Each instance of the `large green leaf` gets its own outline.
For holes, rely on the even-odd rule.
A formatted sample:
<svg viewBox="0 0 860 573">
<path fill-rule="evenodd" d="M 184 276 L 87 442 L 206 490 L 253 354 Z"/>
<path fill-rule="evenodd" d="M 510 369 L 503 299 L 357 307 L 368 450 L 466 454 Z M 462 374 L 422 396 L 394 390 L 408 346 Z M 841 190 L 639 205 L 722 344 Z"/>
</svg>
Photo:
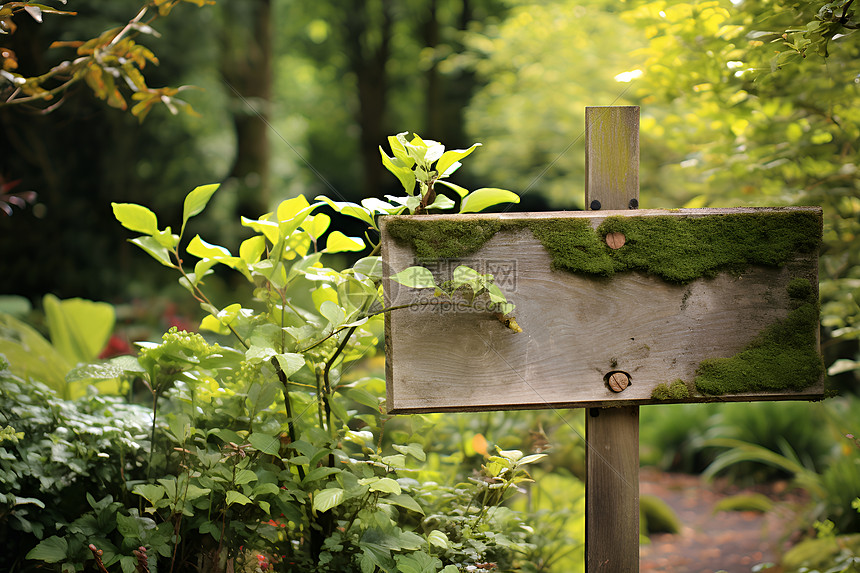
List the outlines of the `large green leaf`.
<svg viewBox="0 0 860 573">
<path fill-rule="evenodd" d="M 339 231 L 333 231 L 326 237 L 326 247 L 323 252 L 329 253 L 350 252 L 357 252 L 362 250 L 366 247 L 364 241 L 358 237 L 350 237 L 345 235 Z"/>
<path fill-rule="evenodd" d="M 278 455 L 280 448 L 280 441 L 278 437 L 268 434 L 256 432 L 249 436 L 248 441 L 254 448 L 263 453 L 271 455 Z"/>
<path fill-rule="evenodd" d="M 202 259 L 207 258 L 211 258 L 215 259 L 227 257 L 232 257 L 231 253 L 224 247 L 217 245 L 211 244 L 203 240 L 199 235 L 195 235 L 186 249 L 188 253 Z"/>
<path fill-rule="evenodd" d="M 464 149 L 451 150 L 444 152 L 438 161 L 435 167 L 437 173 L 441 176 L 449 175 L 453 171 L 449 171 L 454 165 L 474 151 L 481 143 L 475 143 L 469 148 L 464 150 Z"/>
<path fill-rule="evenodd" d="M 169 250 L 159 243 L 155 238 L 148 236 L 143 236 L 128 240 L 145 251 L 163 265 L 172 268 L 175 267 L 170 258 L 170 254 Z"/>
<path fill-rule="evenodd" d="M 354 203 L 346 202 L 336 202 L 324 196 L 318 196 L 314 200 L 322 201 L 337 212 L 349 216 L 357 218 L 365 222 L 372 227 L 375 227 L 375 224 L 372 211 Z"/>
<path fill-rule="evenodd" d="M 157 217 L 151 210 L 141 205 L 126 203 L 112 203 L 114 215 L 123 226 L 130 230 L 143 233 L 149 235 L 155 235 L 158 231 Z"/>
<path fill-rule="evenodd" d="M 62 356 L 71 364 L 93 361 L 105 346 L 113 330 L 115 319 L 115 310 L 110 304 L 75 298 L 62 301 L 49 293 L 43 299 L 50 337 L 53 344 Z"/>
<path fill-rule="evenodd" d="M 465 213 L 482 211 L 497 204 L 508 203 L 519 203 L 520 199 L 518 195 L 510 191 L 497 188 L 481 188 L 472 192 L 462 200 L 460 212 Z"/>
<path fill-rule="evenodd" d="M 32 559 L 41 560 L 50 563 L 56 563 L 61 561 L 67 557 L 68 546 L 65 539 L 57 536 L 53 536 L 43 540 L 26 555 L 25 559 Z"/>
<path fill-rule="evenodd" d="M 182 227 L 180 235 L 184 234 L 184 230 L 187 222 L 190 218 L 198 214 L 203 211 L 211 197 L 218 188 L 220 184 L 216 183 L 197 187 L 188 194 L 184 201 Z"/>
<path fill-rule="evenodd" d="M 71 365 L 51 344 L 34 329 L 22 322 L 8 315 L 0 313 L 0 354 L 4 355 L 9 363 L 9 368 L 12 373 L 26 380 L 31 379 L 41 382 L 54 390 L 61 396 L 65 396 L 66 388 L 65 376 Z"/>
<path fill-rule="evenodd" d="M 330 488 L 317 491 L 314 495 L 313 500 L 313 509 L 318 512 L 324 512 L 337 506 L 343 502 L 344 498 L 344 490 L 340 488 Z"/>
</svg>

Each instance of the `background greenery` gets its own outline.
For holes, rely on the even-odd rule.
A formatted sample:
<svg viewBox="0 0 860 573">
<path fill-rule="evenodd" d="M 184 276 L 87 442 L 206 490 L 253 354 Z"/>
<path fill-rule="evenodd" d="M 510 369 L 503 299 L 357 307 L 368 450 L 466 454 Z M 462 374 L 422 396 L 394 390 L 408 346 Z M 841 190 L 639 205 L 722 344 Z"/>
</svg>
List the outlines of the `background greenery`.
<svg viewBox="0 0 860 573">
<path fill-rule="evenodd" d="M 851 500 L 860 474 L 857 446 L 845 434 L 857 434 L 858 347 L 860 304 L 860 105 L 858 10 L 851 1 L 705 0 L 691 2 L 599 0 L 367 0 L 350 4 L 288 0 L 219 0 L 215 5 L 178 4 L 170 15 L 153 23 L 161 35 L 139 38 L 161 61 L 145 68 L 148 85 L 196 85 L 182 95 L 200 115 L 172 115 L 165 106 L 154 107 L 144 120 L 108 105 L 83 82 L 49 103 L 0 106 L 0 199 L 13 215 L 0 214 L 0 294 L 24 296 L 38 311 L 17 299 L 4 299 L 3 305 L 47 334 L 50 325 L 40 312 L 44 294 L 109 301 L 116 306 L 120 342 L 157 338 L 170 325 L 196 326 L 200 310 L 187 302 L 166 268 L 153 268 L 131 244 L 109 210 L 111 201 L 144 203 L 166 220 L 179 220 L 184 193 L 202 182 L 224 182 L 205 215 L 190 223 L 191 230 L 234 251 L 246 236 L 233 223 L 239 215 L 253 217 L 300 193 L 353 201 L 397 192 L 399 182 L 382 170 L 377 148 L 388 134 L 408 129 L 457 149 L 485 143 L 457 175 L 465 187 L 505 187 L 521 194 L 520 210 L 583 208 L 583 108 L 588 105 L 641 105 L 641 207 L 815 204 L 825 207 L 825 243 L 821 260 L 822 346 L 832 385 L 842 396 L 819 405 L 656 406 L 643 409 L 643 461 L 667 469 L 700 472 L 719 459 L 721 472 L 738 481 L 796 476 L 818 497 L 802 528 L 829 517 L 843 531 L 858 531 Z M 481 461 L 482 441 L 525 450 L 544 443 L 555 445 L 540 483 L 551 493 L 553 480 L 573 480 L 583 467 L 578 413 L 451 416 L 438 429 L 441 459 L 458 450 L 464 473 Z M 45 14 L 42 24 L 25 15 L 15 15 L 17 30 L 0 41 L 17 55 L 17 73 L 32 77 L 75 55 L 73 48 L 49 47 L 52 42 L 88 39 L 131 19 L 143 3 L 138 0 L 71 0 L 76 17 Z M 562 541 L 554 559 L 575 545 L 574 506 L 552 529 Z M 96 415 L 112 405 L 91 400 L 76 416 Z M 31 191 L 38 195 L 21 208 L 8 197 Z M 220 275 L 216 296 L 233 288 L 235 279 Z M 754 443 L 782 457 L 743 448 Z M 347 235 L 352 222 L 332 216 Z M 545 497 L 529 510 L 549 507 Z"/>
</svg>

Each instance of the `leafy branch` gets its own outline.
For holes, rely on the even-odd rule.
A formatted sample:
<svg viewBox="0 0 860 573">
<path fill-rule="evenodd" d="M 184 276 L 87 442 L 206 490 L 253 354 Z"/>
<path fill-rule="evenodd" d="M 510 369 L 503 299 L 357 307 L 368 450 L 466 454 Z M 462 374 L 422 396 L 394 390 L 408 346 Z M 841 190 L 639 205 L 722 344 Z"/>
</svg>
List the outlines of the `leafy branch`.
<svg viewBox="0 0 860 573">
<path fill-rule="evenodd" d="M 17 72 L 18 62 L 15 53 L 7 48 L 0 49 L 0 107 L 37 103 L 48 103 L 83 80 L 98 98 L 104 100 L 109 106 L 124 110 L 129 109 L 123 86 L 131 92 L 131 99 L 138 102 L 132 106 L 131 113 L 142 121 L 156 104 L 163 104 L 174 115 L 183 110 L 191 114 L 195 113 L 188 103 L 176 97 L 179 92 L 186 90 L 189 86 L 154 88 L 147 85 L 143 72 L 147 63 L 158 64 L 158 59 L 152 51 L 135 41 L 140 35 L 160 36 L 151 25 L 156 19 L 167 16 L 178 3 L 185 2 L 201 7 L 208 4 L 214 4 L 214 0 L 149 0 L 125 25 L 106 30 L 97 37 L 84 41 L 71 41 L 53 42 L 52 48 L 76 48 L 77 58 L 62 61 L 45 73 L 28 77 Z M 24 12 L 41 24 L 43 14 L 75 16 L 75 12 L 58 10 L 36 2 L 10 2 L 0 5 L 0 34 L 12 34 L 17 28 L 13 18 L 19 13 Z M 51 111 L 58 103 L 43 108 L 45 112 Z"/>
</svg>

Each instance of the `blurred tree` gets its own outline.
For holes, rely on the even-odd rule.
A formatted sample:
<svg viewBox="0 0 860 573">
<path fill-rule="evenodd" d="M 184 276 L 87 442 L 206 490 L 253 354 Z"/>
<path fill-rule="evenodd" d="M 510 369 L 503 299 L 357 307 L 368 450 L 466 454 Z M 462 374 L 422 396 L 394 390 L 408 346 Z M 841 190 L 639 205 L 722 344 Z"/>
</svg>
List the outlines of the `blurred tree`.
<svg viewBox="0 0 860 573">
<path fill-rule="evenodd" d="M 280 61 L 278 97 L 290 107 L 284 111 L 304 120 L 305 126 L 297 135 L 306 139 L 305 158 L 325 181 L 316 181 L 349 198 L 381 194 L 396 189 L 397 182 L 382 172 L 378 148 L 389 134 L 409 129 L 429 138 L 441 139 L 449 146 L 468 145 L 462 129 L 462 110 L 476 85 L 470 70 L 438 67 L 444 57 L 461 51 L 461 40 L 464 29 L 495 17 L 505 10 L 500 0 L 411 0 L 404 2 L 385 0 L 354 2 L 347 11 L 333 3 L 283 4 L 281 18 L 292 23 L 279 38 L 279 53 L 289 53 Z"/>
<path fill-rule="evenodd" d="M 39 194 L 36 205 L 9 218 L 0 213 L 0 250 L 3 254 L 0 292 L 40 298 L 42 292 L 101 299 L 116 296 L 131 280 L 145 275 L 136 271 L 136 254 L 125 247 L 121 229 L 117 229 L 109 205 L 110 201 L 139 201 L 179 216 L 182 202 L 176 199 L 201 181 L 219 180 L 225 174 L 216 157 L 211 157 L 211 141 L 194 135 L 204 133 L 219 121 L 219 114 L 197 90 L 186 93 L 207 116 L 206 121 L 186 114 L 173 117 L 165 106 L 154 107 L 143 124 L 130 113 L 105 105 L 85 82 L 76 82 L 54 100 L 63 104 L 49 107 L 50 113 L 34 102 L 0 107 L 0 173 L 7 182 L 16 182 L 15 191 L 34 191 Z M 41 25 L 28 16 L 16 19 L 17 31 L 7 39 L 18 60 L 17 71 L 27 76 L 31 70 L 51 69 L 64 59 L 65 48 L 49 49 L 50 44 L 98 36 L 103 31 L 119 27 L 141 8 L 140 0 L 117 0 L 107 4 L 93 0 L 77 0 L 78 17 L 45 17 Z M 147 81 L 154 85 L 176 85 L 189 70 L 202 67 L 216 47 L 214 38 L 179 33 L 189 27 L 205 28 L 211 24 L 212 13 L 187 4 L 175 7 L 170 17 L 160 21 L 161 37 L 150 36 L 147 43 L 155 53 L 182 54 L 182 58 L 164 57 L 159 66 L 147 67 Z"/>
<path fill-rule="evenodd" d="M 221 74 L 231 97 L 231 109 L 236 141 L 236 151 L 226 184 L 226 189 L 233 189 L 236 196 L 236 213 L 253 219 L 267 211 L 271 203 L 270 174 L 270 125 L 273 82 L 273 9 L 271 0 L 222 0 L 219 4 L 221 21 L 219 28 L 220 59 L 219 64 Z"/>
<path fill-rule="evenodd" d="M 584 157 L 582 135 L 585 105 L 629 104 L 628 84 L 618 82 L 614 78 L 639 66 L 643 58 L 631 57 L 630 52 L 644 45 L 640 34 L 619 19 L 620 2 L 567 0 L 560 2 L 516 2 L 507 19 L 500 23 L 472 29 L 466 36 L 467 52 L 450 55 L 442 64 L 444 70 L 464 67 L 474 69 L 483 84 L 470 103 L 466 115 L 467 129 L 473 138 L 485 142 L 485 146 L 472 162 L 484 184 L 513 189 L 523 194 L 544 195 L 556 206 L 583 207 Z"/>
</svg>

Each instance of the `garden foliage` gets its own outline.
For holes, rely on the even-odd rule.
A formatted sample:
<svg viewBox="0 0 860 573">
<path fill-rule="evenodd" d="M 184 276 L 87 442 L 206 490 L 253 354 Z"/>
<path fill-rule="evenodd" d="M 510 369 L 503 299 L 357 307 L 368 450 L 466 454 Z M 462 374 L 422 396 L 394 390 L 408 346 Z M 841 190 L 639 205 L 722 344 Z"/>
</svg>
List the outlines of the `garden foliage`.
<svg viewBox="0 0 860 573">
<path fill-rule="evenodd" d="M 64 571 L 80 570 L 95 558 L 111 570 L 134 571 L 143 558 L 151 570 L 174 571 L 267 565 L 290 571 L 454 571 L 483 562 L 510 568 L 529 551 L 531 531 L 520 514 L 502 505 L 529 476 L 524 468 L 545 456 L 500 449 L 487 453 L 481 473 L 461 482 L 436 483 L 416 480 L 434 436 L 427 417 L 416 417 L 402 441 L 384 440 L 385 417 L 379 378 L 361 377 L 362 361 L 376 352 L 384 312 L 381 290 L 381 262 L 369 237 L 350 237 L 329 227 L 331 219 L 323 207 L 362 220 L 372 234 L 381 214 L 453 208 L 456 203 L 442 194 L 431 196 L 435 182 L 453 172 L 471 149 L 447 151 L 438 143 L 400 135 L 390 138 L 393 155 L 385 163 L 401 180 L 408 195 L 353 204 L 321 198 L 312 205 L 302 196 L 282 202 L 274 212 L 241 223 L 254 232 L 234 254 L 195 235 L 181 250 L 188 220 L 202 212 L 218 186 L 200 186 L 187 195 L 178 234 L 160 224 L 154 212 L 137 204 L 114 204 L 114 214 L 127 229 L 141 234 L 130 241 L 179 274 L 179 281 L 208 313 L 200 328 L 224 336 L 215 343 L 196 333 L 170 329 L 159 342 L 143 343 L 136 360 L 124 356 L 74 369 L 68 378 L 136 380 L 148 393 L 149 409 L 93 393 L 73 403 L 56 397 L 46 388 L 3 370 L 4 434 L 3 526 L 29 548 L 26 559 L 58 564 Z M 255 305 L 214 304 L 205 293 L 206 280 L 217 264 L 230 267 L 247 279 Z M 460 196 L 461 210 L 516 199 L 504 190 L 469 191 L 452 185 Z M 370 253 L 342 271 L 326 265 L 327 255 L 369 249 Z"/>
</svg>

